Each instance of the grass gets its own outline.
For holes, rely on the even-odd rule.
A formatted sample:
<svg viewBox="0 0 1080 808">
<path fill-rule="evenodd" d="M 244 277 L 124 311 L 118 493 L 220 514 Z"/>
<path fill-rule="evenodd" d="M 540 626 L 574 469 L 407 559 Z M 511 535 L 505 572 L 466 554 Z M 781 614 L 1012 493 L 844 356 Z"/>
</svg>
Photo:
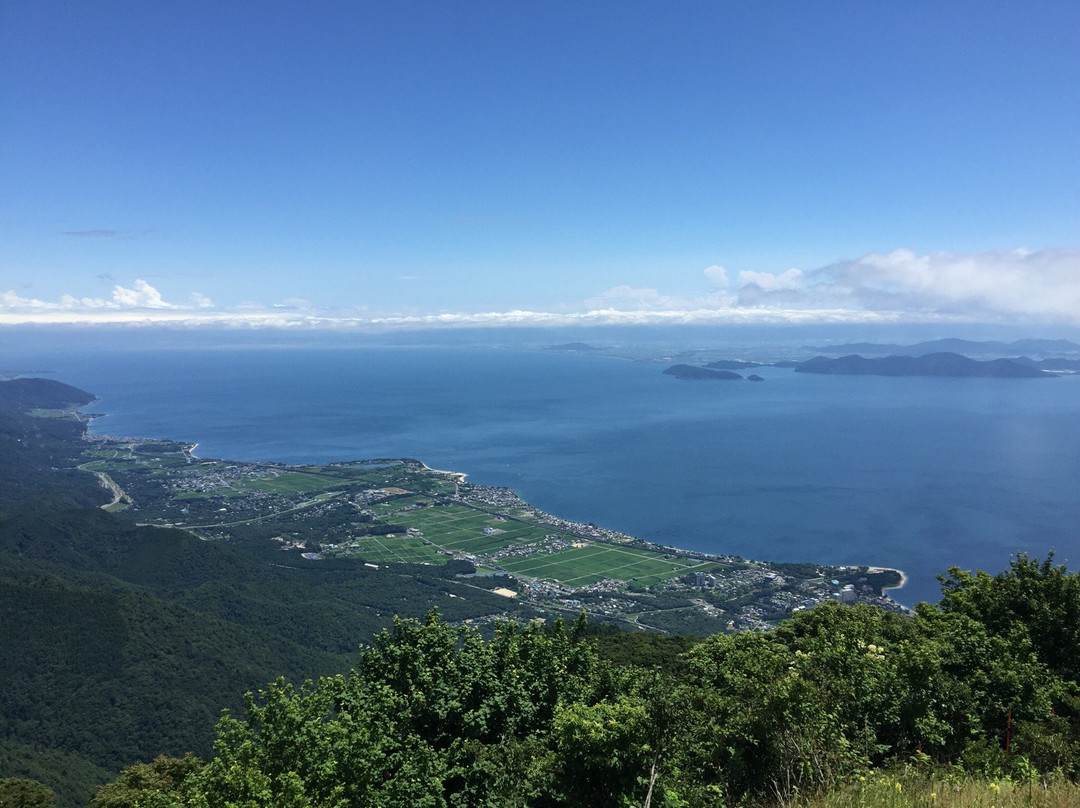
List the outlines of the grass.
<svg viewBox="0 0 1080 808">
<path fill-rule="evenodd" d="M 448 549 L 469 553 L 482 553 L 491 552 L 505 546 L 540 540 L 551 531 L 542 527 L 509 520 L 498 521 L 488 514 L 458 505 L 446 505 L 407 511 L 401 511 L 390 514 L 387 518 L 393 523 L 419 529 L 427 539 Z M 485 527 L 500 531 L 495 534 L 484 534 Z"/>
<path fill-rule="evenodd" d="M 594 542 L 585 542 L 580 545 L 555 551 L 505 556 L 494 562 L 515 574 L 581 587 L 607 579 L 615 579 L 650 585 L 709 565 L 675 558 L 664 558 L 659 553 L 630 547 Z M 441 549 L 476 555 L 493 553 L 501 549 L 519 547 L 540 542 L 552 532 L 549 526 L 510 519 L 501 520 L 490 514 L 459 505 L 444 505 L 407 511 L 394 510 L 408 501 L 400 499 L 385 503 L 381 514 L 394 523 L 421 530 L 424 538 Z"/>
<path fill-rule="evenodd" d="M 363 506 L 374 512 L 381 517 L 386 517 L 392 515 L 397 516 L 396 512 L 401 510 L 404 506 L 430 501 L 430 497 L 422 495 L 413 495 L 409 496 L 399 496 L 389 500 L 383 500 Z M 399 521 L 395 519 L 395 524 Z"/>
<path fill-rule="evenodd" d="M 271 476 L 249 478 L 239 482 L 238 486 L 241 490 L 262 492 L 288 496 L 293 494 L 324 490 L 329 487 L 338 486 L 344 482 L 339 478 L 325 475 L 290 471 Z"/>
<path fill-rule="evenodd" d="M 1044 784 L 1040 782 L 1015 783 L 1007 780 L 985 780 L 953 779 L 933 774 L 924 774 L 912 768 L 895 772 L 872 772 L 852 782 L 834 788 L 823 795 L 794 803 L 801 808 L 1023 808 L 1073 808 L 1080 805 L 1080 786 L 1065 780 Z"/>
<path fill-rule="evenodd" d="M 424 544 L 424 540 L 420 538 L 396 535 L 392 538 L 385 536 L 373 536 L 360 538 L 349 542 L 348 546 L 324 554 L 328 556 L 359 557 L 370 563 L 422 563 L 427 562 L 433 565 L 441 565 L 447 562 L 447 557 L 440 555 L 438 547 Z"/>
<path fill-rule="evenodd" d="M 657 553 L 616 545 L 591 543 L 582 547 L 574 547 L 555 553 L 507 559 L 503 565 L 508 570 L 533 577 L 562 582 L 571 586 L 585 586 L 608 578 L 635 582 L 645 585 L 676 576 L 706 565 L 679 559 L 664 559 Z"/>
<path fill-rule="evenodd" d="M 315 492 L 320 492 L 320 496 L 328 493 L 328 489 L 338 489 L 348 483 L 340 478 L 303 472 L 288 471 L 274 475 L 247 477 L 238 476 L 229 478 L 225 484 L 205 491 L 187 491 L 175 493 L 174 498 L 178 500 L 202 499 L 216 497 L 232 498 L 245 496 L 250 493 L 268 493 L 284 497 Z"/>
<path fill-rule="evenodd" d="M 358 556 L 374 563 L 404 562 L 442 564 L 447 561 L 446 551 L 532 578 L 583 587 L 609 578 L 647 586 L 708 566 L 643 549 L 591 541 L 577 542 L 577 546 L 554 549 L 546 538 L 554 532 L 551 526 L 535 522 L 525 510 L 516 518 L 502 518 L 464 505 L 448 504 L 428 507 L 432 493 L 416 493 L 367 504 L 379 519 L 404 528 L 416 528 L 422 536 L 406 536 L 403 529 L 393 539 L 383 536 L 358 537 L 330 554 Z M 211 487 L 206 490 L 173 492 L 174 501 L 194 501 L 212 498 L 237 499 L 256 493 L 284 496 L 314 495 L 318 501 L 353 487 L 423 489 L 453 492 L 455 485 L 451 478 L 432 479 L 406 469 L 402 464 L 278 467 L 261 469 L 249 475 L 244 466 L 211 462 L 193 469 Z M 88 452 L 87 470 L 129 470 L 133 464 L 146 467 L 152 474 L 163 474 L 189 462 L 182 453 L 157 444 L 141 447 L 137 444 L 132 447 L 102 446 Z M 281 515 L 268 514 L 247 521 L 271 519 Z"/>
</svg>

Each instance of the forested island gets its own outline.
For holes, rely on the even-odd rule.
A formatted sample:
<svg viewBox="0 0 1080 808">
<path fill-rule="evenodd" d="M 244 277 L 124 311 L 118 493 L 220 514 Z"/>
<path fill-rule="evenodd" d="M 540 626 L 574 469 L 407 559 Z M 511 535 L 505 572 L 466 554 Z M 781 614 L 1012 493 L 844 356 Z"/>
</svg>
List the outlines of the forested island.
<svg viewBox="0 0 1080 808">
<path fill-rule="evenodd" d="M 1003 359 L 1039 369 L 1080 373 L 1080 344 L 1063 339 L 1023 339 L 1008 343 L 997 341 L 976 341 L 954 338 L 946 338 L 910 344 L 860 342 L 831 345 L 776 345 L 769 347 L 757 345 L 743 348 L 740 356 L 732 357 L 730 347 L 704 347 L 692 348 L 662 344 L 604 344 L 586 345 L 580 343 L 546 346 L 545 350 L 557 352 L 587 352 L 596 356 L 610 356 L 638 361 L 671 364 L 675 363 L 721 370 L 747 371 L 757 367 L 792 367 L 817 357 L 838 358 L 854 355 L 870 358 L 884 358 L 894 356 L 919 357 L 931 354 L 949 353 L 980 361 Z"/>
<path fill-rule="evenodd" d="M 765 563 L 692 554 L 537 512 L 505 489 L 485 488 L 411 460 L 387 459 L 309 467 L 203 460 L 182 443 L 85 436 L 87 393 L 47 380 L 0 382 L 0 666 L 0 804 L 26 805 L 97 806 L 623 806 L 774 805 L 838 795 L 856 805 L 912 793 L 951 806 L 944 778 L 992 777 L 999 805 L 1029 784 L 1061 806 L 1079 797 L 1072 783 L 1080 772 L 1080 581 L 1062 566 L 1021 556 L 998 576 L 949 570 L 940 603 L 905 612 L 881 597 L 881 586 L 898 583 L 895 571 Z"/>
<path fill-rule="evenodd" d="M 869 358 L 854 354 L 834 358 L 819 356 L 803 361 L 780 361 L 771 364 L 775 367 L 793 368 L 798 373 L 833 375 L 866 375 L 900 377 L 922 376 L 964 378 L 1049 378 L 1060 372 L 1072 373 L 1080 369 L 1080 360 L 1056 359 L 1033 360 L 1029 358 L 978 360 L 952 352 L 940 352 L 915 355 L 899 355 Z M 731 368 L 757 368 L 765 365 L 741 360 L 717 360 L 702 365 L 679 364 L 668 367 L 663 373 L 679 379 L 696 380 L 743 380 L 743 376 Z M 746 378 L 752 381 L 762 381 L 764 377 L 754 374 Z"/>
<path fill-rule="evenodd" d="M 742 380 L 744 376 L 729 370 L 708 368 L 683 364 L 679 364 L 670 367 L 664 371 L 665 375 L 670 375 L 680 379 L 701 380 Z"/>
<path fill-rule="evenodd" d="M 951 352 L 941 352 L 910 356 L 894 356 L 867 358 L 855 354 L 833 359 L 821 356 L 799 363 L 794 370 L 801 373 L 894 376 L 929 376 L 971 378 L 1044 378 L 1053 375 L 1031 365 L 1009 359 L 977 360 Z"/>
</svg>

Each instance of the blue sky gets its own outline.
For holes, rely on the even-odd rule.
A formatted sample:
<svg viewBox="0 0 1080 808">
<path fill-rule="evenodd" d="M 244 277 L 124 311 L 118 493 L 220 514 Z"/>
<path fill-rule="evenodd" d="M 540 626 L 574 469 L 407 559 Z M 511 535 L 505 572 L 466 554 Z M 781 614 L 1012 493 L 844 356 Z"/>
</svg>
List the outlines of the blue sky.
<svg viewBox="0 0 1080 808">
<path fill-rule="evenodd" d="M 1080 324 L 1080 3 L 395 2 L 391 3 L 11 2 L 0 9 L 0 323 L 81 321 L 340 325 L 344 327 L 665 322 L 972 322 Z"/>
</svg>

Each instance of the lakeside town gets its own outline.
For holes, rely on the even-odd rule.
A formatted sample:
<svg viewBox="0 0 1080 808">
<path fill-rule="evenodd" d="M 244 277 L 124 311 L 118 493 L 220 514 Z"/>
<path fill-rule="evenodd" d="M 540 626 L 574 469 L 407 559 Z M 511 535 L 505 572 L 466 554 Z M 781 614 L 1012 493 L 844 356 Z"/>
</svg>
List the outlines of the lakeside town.
<svg viewBox="0 0 1080 808">
<path fill-rule="evenodd" d="M 89 439 L 87 470 L 96 473 L 115 498 L 107 507 L 141 523 L 184 528 L 207 540 L 272 546 L 312 563 L 353 558 L 370 571 L 411 565 L 440 566 L 456 561 L 461 581 L 528 605 L 542 615 L 575 615 L 585 610 L 592 618 L 663 632 L 698 633 L 768 629 L 790 615 L 830 599 L 845 603 L 870 603 L 896 612 L 907 609 L 887 596 L 888 588 L 902 585 L 902 572 L 880 568 L 765 562 L 669 547 L 592 524 L 577 523 L 536 509 L 510 489 L 469 483 L 459 472 L 437 471 L 411 459 L 382 459 L 314 466 L 208 460 L 196 457 L 190 444 L 97 436 Z"/>
</svg>

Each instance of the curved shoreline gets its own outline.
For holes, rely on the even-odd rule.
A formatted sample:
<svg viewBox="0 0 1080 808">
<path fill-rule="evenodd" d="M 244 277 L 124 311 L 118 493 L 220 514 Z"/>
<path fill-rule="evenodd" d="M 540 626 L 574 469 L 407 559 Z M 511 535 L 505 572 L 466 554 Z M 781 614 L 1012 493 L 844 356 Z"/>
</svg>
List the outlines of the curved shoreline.
<svg viewBox="0 0 1080 808">
<path fill-rule="evenodd" d="M 435 469 L 430 467 L 422 460 L 418 460 L 424 471 L 451 476 L 458 478 L 458 482 L 465 482 L 467 477 L 467 473 L 456 471 Z"/>
<path fill-rule="evenodd" d="M 646 543 L 658 549 L 682 556 L 698 556 L 700 561 L 722 562 L 729 559 L 721 553 L 697 551 L 657 543 L 628 534 L 573 522 L 550 514 L 521 499 L 522 504 L 535 511 L 538 517 L 550 524 L 571 525 L 583 533 L 591 531 L 603 533 L 618 534 L 618 541 L 626 540 Z M 905 610 L 909 608 L 891 597 L 890 592 L 902 589 L 909 581 L 908 575 L 901 569 L 883 566 L 865 566 L 870 573 L 895 572 L 899 577 L 899 582 L 893 586 L 883 586 L 879 591 L 880 597 Z M 393 458 L 397 462 L 415 463 L 425 472 L 448 476 L 458 485 L 466 483 L 468 473 L 452 470 L 436 469 L 415 458 Z M 165 439 L 166 442 L 177 444 L 189 462 L 202 460 L 195 452 L 199 442 L 184 442 Z M 105 440 L 134 441 L 154 441 L 150 438 L 130 438 L 100 434 L 93 437 Z M 285 468 L 291 464 L 270 461 L 253 461 L 252 465 L 266 464 Z M 751 563 L 767 565 L 789 563 L 785 562 L 747 560 Z M 349 462 L 369 463 L 378 461 L 369 459 Z M 314 465 L 335 465 L 331 463 Z M 520 499 L 514 491 L 514 497 Z M 459 493 L 456 489 L 455 496 Z"/>
<path fill-rule="evenodd" d="M 881 587 L 883 596 L 888 597 L 885 593 L 904 588 L 909 580 L 907 574 L 901 569 L 889 567 L 875 566 L 868 566 L 867 569 L 871 573 L 896 572 L 900 577 L 899 583 L 894 586 Z"/>
</svg>

